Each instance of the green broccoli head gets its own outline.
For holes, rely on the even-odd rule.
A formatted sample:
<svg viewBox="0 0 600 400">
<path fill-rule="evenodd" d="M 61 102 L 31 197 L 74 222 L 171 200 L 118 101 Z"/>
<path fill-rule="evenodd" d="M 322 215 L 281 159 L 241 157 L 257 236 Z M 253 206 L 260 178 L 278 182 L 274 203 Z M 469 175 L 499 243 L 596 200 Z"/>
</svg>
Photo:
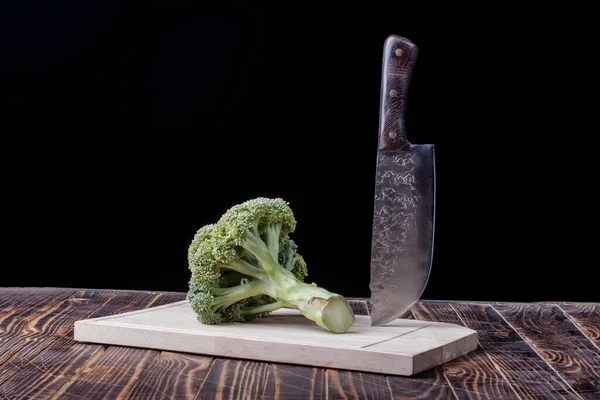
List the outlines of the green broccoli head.
<svg viewBox="0 0 600 400">
<path fill-rule="evenodd" d="M 265 316 L 281 307 L 295 308 L 319 325 L 333 332 L 344 332 L 353 324 L 354 317 L 347 303 L 341 296 L 314 285 L 309 285 L 303 282 L 308 273 L 306 263 L 297 250 L 297 245 L 287 236 L 296 229 L 296 221 L 288 203 L 281 199 L 272 199 L 261 197 L 234 206 L 227 210 L 216 223 L 205 225 L 196 232 L 188 250 L 188 264 L 192 273 L 187 297 L 200 322 L 207 324 L 242 322 Z"/>
<path fill-rule="evenodd" d="M 248 276 L 226 267 L 240 257 L 240 250 L 226 234 L 224 226 L 220 224 L 209 224 L 199 229 L 193 239 L 188 251 L 188 258 L 189 268 L 192 272 L 187 299 L 203 324 L 215 324 L 227 322 L 241 322 L 251 320 L 261 315 L 259 314 L 248 314 L 244 315 L 239 311 L 243 308 L 249 308 L 273 302 L 272 298 L 259 294 L 254 297 L 245 298 L 225 307 L 229 297 L 216 295 L 227 288 L 247 283 Z"/>
<path fill-rule="evenodd" d="M 226 288 L 235 287 L 228 282 L 228 275 L 223 274 L 216 280 L 204 281 L 205 275 L 202 274 L 202 268 L 198 268 L 192 273 L 192 277 L 189 284 L 189 290 L 186 297 L 198 317 L 199 321 L 205 324 L 217 324 L 227 322 L 244 322 L 262 316 L 261 314 L 243 314 L 242 310 L 274 302 L 269 296 L 258 295 L 254 297 L 244 298 L 231 303 L 230 296 L 224 296 Z"/>
<path fill-rule="evenodd" d="M 192 308 L 196 313 L 200 322 L 207 324 L 218 324 L 226 321 L 235 322 L 240 322 L 244 320 L 239 315 L 239 309 L 236 307 L 227 307 L 227 315 L 217 310 L 213 303 L 215 297 L 213 288 L 218 287 L 210 283 L 203 282 L 196 272 L 200 269 L 196 269 L 192 274 L 192 278 L 189 284 L 189 290 L 186 298 L 190 303 Z"/>
<path fill-rule="evenodd" d="M 279 225 L 283 236 L 285 236 L 294 231 L 296 223 L 293 213 L 287 202 L 281 199 L 256 198 L 234 206 L 227 210 L 220 219 L 218 223 L 227 228 L 227 232 L 237 245 L 241 245 L 246 238 L 248 232 L 255 230 L 260 234 L 264 234 L 269 226 Z"/>
</svg>

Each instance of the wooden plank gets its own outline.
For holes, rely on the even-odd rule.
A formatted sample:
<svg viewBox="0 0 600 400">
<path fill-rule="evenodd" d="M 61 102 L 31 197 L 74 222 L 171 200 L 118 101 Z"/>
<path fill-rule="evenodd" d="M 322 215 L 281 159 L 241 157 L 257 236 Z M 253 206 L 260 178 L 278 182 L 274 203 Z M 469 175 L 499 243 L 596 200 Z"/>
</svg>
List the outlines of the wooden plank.
<svg viewBox="0 0 600 400">
<path fill-rule="evenodd" d="M 177 399 L 194 399 L 198 392 L 203 382 L 213 360 L 212 358 L 194 355 L 168 352 L 161 352 L 158 356 L 136 383 L 129 397 L 133 399 L 162 399 L 166 400 Z"/>
<path fill-rule="evenodd" d="M 477 363 L 467 366 L 471 377 L 476 376 L 479 371 L 484 377 L 488 375 L 495 377 L 488 383 L 496 385 L 508 383 L 515 393 L 522 398 L 538 397 L 555 398 L 573 398 L 578 394 L 545 362 L 537 354 L 490 304 L 452 303 L 451 308 L 455 310 L 459 318 L 469 327 L 478 331 L 480 347 L 487 358 L 485 363 Z"/>
<path fill-rule="evenodd" d="M 271 367 L 268 363 L 219 358 L 215 360 L 198 394 L 197 399 L 245 399 L 252 400 L 261 398 L 263 395 Z"/>
<path fill-rule="evenodd" d="M 397 400 L 404 399 L 422 399 L 433 400 L 435 399 L 444 400 L 458 397 L 454 394 L 459 393 L 458 398 L 463 399 L 473 398 L 471 396 L 467 396 L 465 392 L 458 389 L 453 389 L 445 378 L 443 365 L 429 370 L 410 378 L 394 376 L 388 376 L 388 381 L 393 398 Z"/>
<path fill-rule="evenodd" d="M 60 308 L 66 298 L 72 295 L 75 291 L 65 290 L 47 290 L 37 293 L 26 290 L 15 290 L 11 295 L 12 300 L 6 300 L 3 308 L 0 312 L 0 367 L 4 366 L 18 354 L 30 341 L 41 337 L 40 333 L 48 327 L 46 323 L 49 318 L 60 314 Z M 5 368 L 0 370 L 0 385 L 6 380 Z M 22 301 L 23 306 L 19 305 L 18 301 Z"/>
<path fill-rule="evenodd" d="M 247 379 L 242 383 L 238 370 L 238 382 L 234 387 L 214 392 L 222 396 L 244 396 L 240 387 L 252 387 L 252 392 L 246 398 L 256 395 L 263 398 L 323 398 L 328 395 L 333 398 L 389 398 L 391 393 L 392 398 L 506 398 L 519 397 L 578 398 L 574 391 L 550 393 L 546 388 L 536 393 L 532 389 L 546 379 L 548 385 L 555 384 L 552 377 L 521 374 L 529 367 L 532 360 L 529 353 L 519 348 L 520 337 L 515 340 L 505 328 L 517 327 L 519 321 L 534 334 L 540 332 L 540 328 L 529 324 L 527 315 L 514 314 L 514 320 L 487 314 L 488 304 L 456 304 L 447 308 L 448 314 L 436 320 L 457 323 L 465 322 L 469 327 L 478 326 L 485 340 L 480 349 L 445 365 L 408 378 L 347 371 L 324 370 L 319 368 L 279 364 L 265 367 L 267 372 L 261 375 L 259 384 L 250 382 L 250 375 L 243 372 Z M 91 370 L 104 355 L 101 346 L 73 342 L 69 337 L 71 331 L 64 328 L 61 318 L 54 315 L 57 311 L 71 313 L 75 307 L 66 300 L 58 301 L 58 308 L 41 311 L 35 305 L 42 295 L 30 292 L 28 297 L 21 288 L 20 299 L 27 305 L 21 308 L 15 300 L 16 295 L 0 288 L 0 327 L 4 323 L 13 334 L 0 337 L 0 347 L 7 338 L 33 338 L 33 352 L 26 349 L 10 358 L 0 373 L 18 367 L 23 368 L 0 387 L 0 398 L 49 398 L 66 393 L 74 398 L 71 385 L 79 381 L 79 374 Z M 594 330 L 598 328 L 597 305 L 561 304 L 570 313 L 552 311 L 538 313 L 549 320 L 537 341 L 549 347 L 542 352 L 535 345 L 528 348 L 546 357 L 549 364 L 570 384 L 569 378 L 582 386 L 572 385 L 584 398 L 598 397 L 597 387 L 588 386 L 599 382 L 599 378 L 594 375 L 600 369 L 597 364 L 599 357 Z M 169 382 L 168 362 L 161 368 L 161 357 L 152 358 L 152 350 L 124 349 L 125 355 L 120 357 L 135 362 L 145 355 L 149 358 L 132 382 L 132 376 L 126 374 L 111 386 L 125 388 L 111 392 L 110 397 L 122 395 L 131 398 L 166 398 L 164 387 L 176 391 L 178 398 L 186 398 L 198 388 L 199 382 L 183 375 L 178 379 L 180 383 L 155 385 L 156 382 Z M 507 396 L 487 396 L 494 391 L 479 385 L 489 377 L 489 370 L 480 370 L 487 366 L 486 361 L 474 366 L 469 360 L 481 353 L 483 362 L 487 357 L 505 382 L 497 382 L 500 386 L 510 383 L 514 394 Z M 117 299 L 112 303 L 110 299 L 84 291 L 73 296 L 84 303 L 92 300 L 86 298 L 85 292 L 96 301 L 105 300 L 99 306 L 105 310 L 90 313 L 97 316 L 120 314 L 129 310 L 125 302 Z M 159 295 L 154 292 L 143 292 L 153 301 L 152 305 L 169 304 L 186 296 L 181 293 Z M 504 376 L 509 368 L 497 360 L 503 355 L 524 365 L 511 376 Z M 560 329 L 577 347 L 556 348 L 564 343 L 558 338 L 548 339 L 549 333 Z M 421 302 L 414 307 L 420 319 L 426 314 L 420 308 L 439 308 L 440 302 Z M 366 303 L 357 299 L 350 302 L 357 315 L 364 313 Z M 33 315 L 36 323 L 14 327 L 22 320 L 15 315 Z M 199 398 L 212 398 L 210 384 L 199 392 Z M 38 336 L 40 328 L 47 331 L 49 338 L 46 342 Z M 382 377 L 386 378 L 390 393 L 383 392 Z M 169 353 L 176 357 L 200 357 L 187 354 Z M 477 312 L 460 308 L 475 306 L 482 308 Z M 241 367 L 230 365 L 227 369 L 232 373 Z M 502 304 L 497 308 L 525 306 Z M 517 333 L 529 340 L 527 335 L 518 328 Z M 252 363 L 247 361 L 229 360 L 234 363 Z M 154 380 L 150 374 L 163 377 Z M 218 376 L 218 366 L 212 376 Z M 540 372 L 538 367 L 533 368 L 534 373 Z M 558 329 L 552 324 L 555 317 Z M 132 358 L 128 352 L 138 353 Z M 485 351 L 497 347 L 496 351 Z"/>
<path fill-rule="evenodd" d="M 388 399 L 392 398 L 392 393 L 385 375 L 346 371 L 330 369 L 326 371 L 326 394 L 327 398 L 337 399 L 341 398 L 346 399 Z"/>
<path fill-rule="evenodd" d="M 18 370 L 10 380 L 6 381 L 4 385 L 0 386 L 0 399 L 50 399 L 61 387 L 65 385 L 83 369 L 88 362 L 103 351 L 103 347 L 99 345 L 91 345 L 79 343 L 68 337 L 64 337 L 57 342 L 29 363 L 21 367 L 16 363 Z"/>
<path fill-rule="evenodd" d="M 496 364 L 490 355 L 485 352 L 480 337 L 478 349 L 444 365 L 444 374 L 449 384 L 454 390 L 455 394 L 460 398 L 467 394 L 466 398 L 483 399 L 497 398 L 506 399 L 518 399 L 519 397 L 501 367 Z M 421 320 L 440 321 L 465 325 L 449 302 L 419 302 L 411 309 L 416 317 Z M 481 331 L 477 331 L 480 336 Z"/>
<path fill-rule="evenodd" d="M 186 293 L 180 292 L 160 292 L 160 296 L 153 302 L 152 307 L 155 307 L 173 303 L 185 300 L 186 296 Z"/>
<path fill-rule="evenodd" d="M 128 398 L 133 388 L 138 382 L 140 378 L 159 353 L 155 351 L 120 347 L 114 346 L 101 353 L 71 384 L 57 392 L 60 399 L 68 399 L 79 400 L 83 398 L 88 400 L 99 399 L 105 399 Z"/>
<path fill-rule="evenodd" d="M 517 331 L 537 352 L 570 386 L 584 398 L 600 399 L 600 352 L 591 340 L 581 332 L 577 326 L 570 320 L 559 306 L 551 304 L 495 304 L 494 306 Z"/>
<path fill-rule="evenodd" d="M 0 299 L 0 337 L 6 340 L 7 337 L 18 335 L 27 321 L 24 321 L 34 313 L 45 312 L 54 305 L 59 303 L 73 294 L 74 290 L 43 289 L 38 292 L 36 291 L 24 289 L 11 289 L 1 288 L 0 293 L 2 296 Z M 0 347 L 0 365 L 2 365 L 2 354 L 4 353 Z"/>
<path fill-rule="evenodd" d="M 92 308 L 93 304 L 104 299 L 103 303 L 98 305 L 93 311 L 84 318 L 95 318 L 121 314 L 127 312 L 135 311 L 147 308 L 153 305 L 160 296 L 160 293 L 135 291 L 130 292 L 110 291 L 101 290 L 95 291 L 85 291 L 82 297 L 86 299 L 92 299 L 96 300 L 89 306 Z M 73 330 L 75 321 L 82 318 L 80 317 L 70 321 L 70 326 Z"/>
<path fill-rule="evenodd" d="M 52 318 L 48 318 L 38 331 L 36 336 L 28 336 L 20 339 L 26 344 L 7 366 L 0 371 L 1 382 L 0 387 L 0 392 L 11 398 L 18 398 L 30 396 L 38 398 L 46 398 L 52 394 L 52 390 L 68 383 L 69 379 L 75 375 L 78 369 L 84 366 L 88 359 L 101 350 L 101 346 L 95 345 L 86 347 L 72 339 L 72 333 L 74 321 L 92 315 L 109 315 L 142 309 L 150 306 L 159 294 L 151 292 L 121 292 L 98 290 L 80 290 L 68 299 L 64 300 L 57 309 L 58 314 Z M 50 368 L 53 372 L 48 376 L 39 376 L 38 372 L 43 371 Z"/>
<path fill-rule="evenodd" d="M 320 400 L 326 398 L 326 390 L 325 386 L 326 382 L 325 373 L 325 369 L 316 367 L 310 367 L 298 365 L 282 364 L 272 364 L 270 372 L 267 377 L 267 380 L 262 398 L 267 399 L 313 400 Z"/>
<path fill-rule="evenodd" d="M 570 318 L 593 343 L 600 349 L 600 303 L 562 303 L 558 305 L 567 313 Z"/>
<path fill-rule="evenodd" d="M 476 348 L 476 332 L 457 325 L 411 320 L 396 320 L 384 326 L 371 326 L 369 316 L 356 316 L 356 322 L 346 334 L 336 335 L 320 327 L 295 310 L 277 310 L 271 316 L 244 323 L 243 329 L 237 324 L 204 325 L 199 323 L 188 302 L 184 301 L 139 312 L 77 322 L 75 326 L 75 339 L 84 341 L 103 344 L 129 346 L 262 361 L 301 364 L 307 362 L 314 366 L 403 375 L 411 375 L 440 364 Z"/>
<path fill-rule="evenodd" d="M 32 307 L 38 308 L 43 301 L 57 298 L 62 296 L 65 298 L 76 292 L 76 289 L 48 288 L 4 288 L 0 287 L 0 313 L 8 312 L 17 306 L 18 309 L 28 309 Z"/>
<path fill-rule="evenodd" d="M 21 368 L 46 348 L 72 331 L 75 320 L 85 318 L 94 312 L 98 307 L 114 297 L 114 293 L 105 291 L 87 290 L 80 290 L 71 296 L 49 307 L 45 306 L 27 316 L 20 316 L 21 320 L 17 326 L 19 330 L 12 335 L 12 340 L 0 343 L 0 354 L 12 353 L 13 360 L 10 367 Z M 4 368 L 0 373 L 0 386 L 15 372 L 14 368 Z"/>
</svg>

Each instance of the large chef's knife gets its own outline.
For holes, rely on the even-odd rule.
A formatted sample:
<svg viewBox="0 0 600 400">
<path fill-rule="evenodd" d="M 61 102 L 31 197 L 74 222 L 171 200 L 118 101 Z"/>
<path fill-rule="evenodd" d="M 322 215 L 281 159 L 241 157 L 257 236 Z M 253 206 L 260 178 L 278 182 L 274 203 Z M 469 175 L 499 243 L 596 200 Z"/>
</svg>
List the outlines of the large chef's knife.
<svg viewBox="0 0 600 400">
<path fill-rule="evenodd" d="M 430 144 L 411 144 L 408 140 L 405 127 L 405 112 L 408 89 L 419 49 L 408 39 L 397 36 L 390 36 L 384 41 L 379 130 L 371 256 L 370 313 L 372 325 L 382 325 L 402 315 L 420 298 L 427 284 L 431 268 L 434 230 L 435 182 L 434 146 Z"/>
</svg>

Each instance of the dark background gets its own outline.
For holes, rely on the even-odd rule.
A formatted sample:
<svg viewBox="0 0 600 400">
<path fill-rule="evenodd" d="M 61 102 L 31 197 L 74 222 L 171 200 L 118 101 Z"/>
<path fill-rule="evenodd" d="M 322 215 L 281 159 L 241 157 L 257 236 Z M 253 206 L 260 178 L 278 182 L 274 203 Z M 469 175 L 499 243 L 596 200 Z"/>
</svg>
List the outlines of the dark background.
<svg viewBox="0 0 600 400">
<path fill-rule="evenodd" d="M 588 277 L 597 263 L 586 260 L 595 198 L 586 189 L 594 185 L 592 161 L 583 153 L 599 129 L 583 122 L 597 111 L 586 96 L 593 96 L 590 36 L 571 27 L 588 27 L 579 17 L 590 11 L 576 9 L 574 18 L 564 9 L 461 8 L 430 6 L 419 11 L 402 2 L 347 6 L 334 12 L 290 6 L 286 9 L 224 4 L 222 8 L 208 8 L 205 3 L 154 6 L 112 1 L 71 0 L 58 2 L 4 2 L 0 8 L 1 183 L 3 237 L 0 286 L 53 286 L 186 291 L 188 286 L 187 247 L 197 228 L 218 218 L 229 206 L 256 196 L 282 197 L 290 202 L 299 224 L 293 236 L 309 265 L 309 280 L 348 296 L 369 296 L 369 263 L 382 49 L 387 34 L 405 35 L 420 48 L 408 101 L 407 129 L 412 143 L 435 143 L 438 185 L 435 248 L 432 274 L 423 298 L 524 301 L 548 300 L 599 301 L 594 280 Z"/>
</svg>

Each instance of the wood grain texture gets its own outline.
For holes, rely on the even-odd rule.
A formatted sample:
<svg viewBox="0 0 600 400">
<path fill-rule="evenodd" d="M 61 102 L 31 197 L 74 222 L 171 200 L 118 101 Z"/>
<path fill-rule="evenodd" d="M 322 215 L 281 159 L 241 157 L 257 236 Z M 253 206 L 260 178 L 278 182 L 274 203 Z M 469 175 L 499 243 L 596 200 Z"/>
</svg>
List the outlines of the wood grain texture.
<svg viewBox="0 0 600 400">
<path fill-rule="evenodd" d="M 470 398 L 470 396 L 466 396 L 464 391 L 452 388 L 449 384 L 444 374 L 444 367 L 440 366 L 412 377 L 406 377 L 388 376 L 388 381 L 393 398 L 398 400 L 403 399 L 443 400 L 456 398 L 455 393 L 463 394 L 457 398 L 463 399 Z"/>
<path fill-rule="evenodd" d="M 78 371 L 95 355 L 102 350 L 102 346 L 78 343 L 72 339 L 73 324 L 75 320 L 93 315 L 102 316 L 141 309 L 150 306 L 161 294 L 150 292 L 123 292 L 99 290 L 79 290 L 63 302 L 63 306 L 57 308 L 61 312 L 52 325 L 46 325 L 40 334 L 45 335 L 46 339 L 29 344 L 27 351 L 21 351 L 18 356 L 13 359 L 10 366 L 0 371 L 0 375 L 11 379 L 5 379 L 3 384 L 0 388 L 0 394 L 12 398 L 33 397 L 43 399 L 51 397 L 53 393 L 64 385 L 68 385 L 71 378 L 77 375 Z"/>
<path fill-rule="evenodd" d="M 284 364 L 272 364 L 270 370 L 262 397 L 264 399 L 279 399 L 302 400 L 320 400 L 326 398 L 326 385 L 325 371 L 323 368 Z"/>
<path fill-rule="evenodd" d="M 67 299 L 74 291 L 67 290 L 63 291 L 47 291 L 42 297 L 35 296 L 37 306 L 33 306 L 22 309 L 17 308 L 8 312 L 6 317 L 2 318 L 2 339 L 0 343 L 0 387 L 32 359 L 47 347 L 66 334 L 63 324 L 68 319 L 65 315 L 74 310 L 73 303 Z"/>
<path fill-rule="evenodd" d="M 570 386 L 584 398 L 600 399 L 600 351 L 588 337 L 583 334 L 558 305 L 546 304 L 539 304 L 526 306 L 522 304 L 495 304 L 494 306 L 525 340 Z"/>
<path fill-rule="evenodd" d="M 144 309 L 155 305 L 157 301 L 162 295 L 154 292 L 126 292 L 104 291 L 87 291 L 80 297 L 90 300 L 89 308 L 93 309 L 95 305 L 104 298 L 104 302 L 100 304 L 85 318 L 94 318 L 120 314 L 126 312 L 134 311 Z M 72 332 L 74 322 L 78 319 L 72 319 L 69 324 Z"/>
<path fill-rule="evenodd" d="M 171 293 L 35 288 L 0 288 L 0 361 L 0 376 L 8 377 L 0 386 L 0 399 L 127 398 L 227 398 L 300 399 L 379 398 L 411 399 L 598 398 L 599 364 L 600 304 L 549 303 L 529 304 L 494 304 L 490 312 L 490 304 L 421 301 L 412 308 L 418 318 L 463 324 L 478 329 L 480 336 L 480 348 L 470 354 L 431 370 L 411 377 L 390 376 L 283 364 L 251 363 L 244 361 L 220 358 L 211 363 L 211 359 L 194 355 L 95 345 L 75 342 L 72 338 L 72 325 L 77 315 L 104 316 L 180 301 L 185 298 L 185 293 Z M 349 299 L 356 315 L 368 315 L 368 304 L 362 299 Z M 557 384 L 557 376 L 574 391 L 551 391 Z M 211 379 L 203 382 L 203 375 Z"/>
<path fill-rule="evenodd" d="M 16 364 L 18 370 L 10 380 L 6 381 L 4 385 L 0 386 L 0 399 L 22 399 L 26 398 L 37 399 L 50 399 L 60 388 L 69 383 L 70 379 L 77 376 L 78 372 L 95 356 L 103 351 L 103 347 L 99 345 L 89 345 L 76 342 L 72 338 L 65 337 L 55 343 L 29 363 L 23 366 Z"/>
<path fill-rule="evenodd" d="M 159 294 L 161 295 L 154 300 L 153 304 L 152 302 L 152 307 L 160 306 L 185 300 L 186 296 L 186 293 L 174 292 L 164 292 Z M 143 308 L 148 308 L 147 306 Z"/>
<path fill-rule="evenodd" d="M 3 339 L 0 343 L 0 367 L 18 353 L 20 349 L 24 346 L 26 342 L 24 338 L 31 335 L 33 331 L 29 329 L 33 327 L 40 321 L 52 314 L 56 314 L 56 310 L 64 300 L 73 294 L 75 290 L 46 290 L 42 289 L 38 293 L 37 289 L 11 289 L 2 291 L 3 297 L 0 303 L 0 335 Z M 0 371 L 0 385 L 2 382 L 2 374 Z"/>
<path fill-rule="evenodd" d="M 169 352 L 162 351 L 136 383 L 129 397 L 136 399 L 162 399 L 166 400 L 175 399 L 194 399 L 199 391 L 213 360 L 212 358 L 194 355 Z"/>
<path fill-rule="evenodd" d="M 515 391 L 510 381 L 503 370 L 484 349 L 481 341 L 478 349 L 458 359 L 445 364 L 442 371 L 450 385 L 460 397 L 479 399 L 516 399 L 520 398 Z M 412 311 L 418 319 L 447 322 L 466 325 L 449 302 L 419 302 L 413 307 Z M 481 308 L 485 305 L 475 305 Z"/>
<path fill-rule="evenodd" d="M 127 348 L 112 346 L 100 354 L 77 378 L 74 382 L 60 392 L 59 399 L 79 399 L 83 397 L 90 400 L 95 399 L 107 399 L 130 398 L 130 394 L 142 376 L 157 356 L 159 352 L 148 350 Z"/>
<path fill-rule="evenodd" d="M 239 360 L 219 358 L 215 360 L 208 373 L 197 397 L 199 399 L 237 399 L 252 400 L 261 398 L 264 393 L 271 367 L 269 363 L 243 361 Z"/>
<path fill-rule="evenodd" d="M 0 315 L 16 311 L 24 312 L 38 309 L 48 302 L 58 298 L 64 299 L 77 291 L 74 289 L 48 288 L 0 288 Z"/>
<path fill-rule="evenodd" d="M 600 304 L 580 303 L 561 303 L 559 305 L 567 314 L 571 319 L 591 341 L 595 344 L 598 349 L 600 349 Z"/>
<path fill-rule="evenodd" d="M 520 397 L 525 398 L 537 396 L 544 396 L 550 398 L 573 398 L 576 394 L 571 386 L 544 361 L 539 356 L 535 351 L 491 305 L 478 304 L 453 303 L 452 307 L 466 326 L 479 331 L 479 342 L 482 349 L 502 375 L 510 384 L 515 393 Z"/>
<path fill-rule="evenodd" d="M 334 399 L 389 399 L 393 397 L 387 380 L 385 375 L 346 371 L 342 370 L 326 370 L 326 390 L 327 398 Z"/>
</svg>

